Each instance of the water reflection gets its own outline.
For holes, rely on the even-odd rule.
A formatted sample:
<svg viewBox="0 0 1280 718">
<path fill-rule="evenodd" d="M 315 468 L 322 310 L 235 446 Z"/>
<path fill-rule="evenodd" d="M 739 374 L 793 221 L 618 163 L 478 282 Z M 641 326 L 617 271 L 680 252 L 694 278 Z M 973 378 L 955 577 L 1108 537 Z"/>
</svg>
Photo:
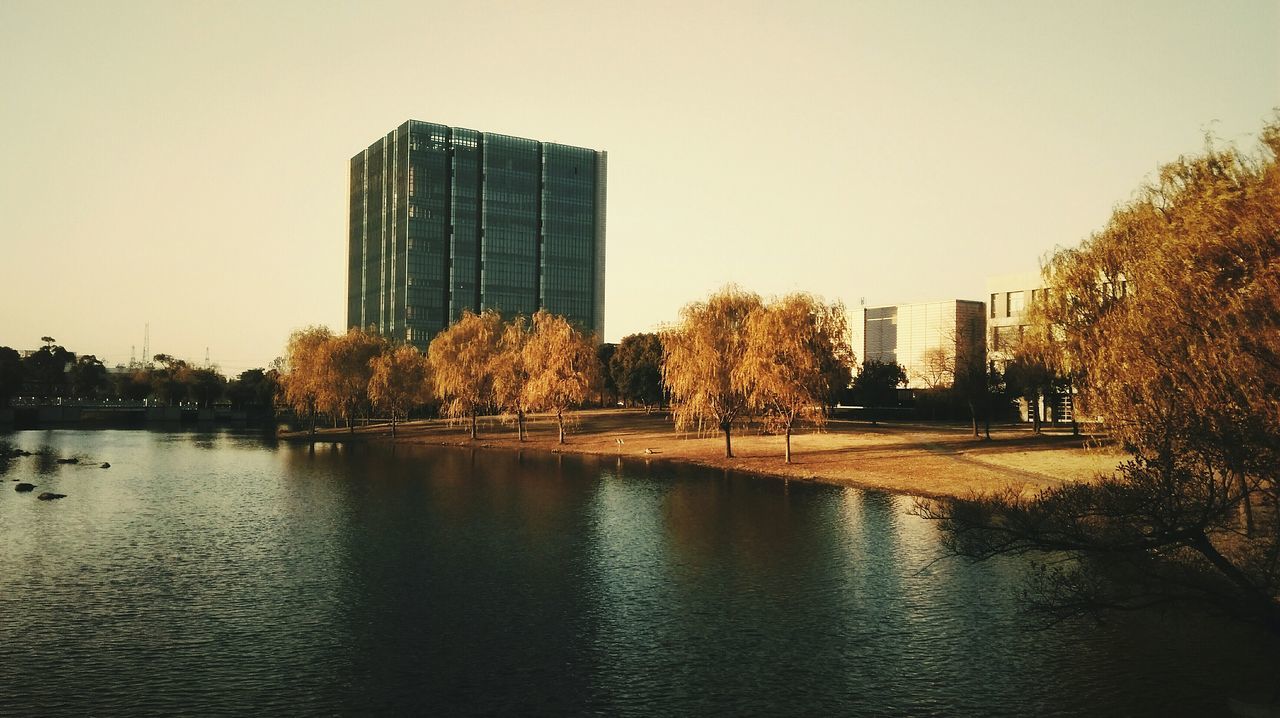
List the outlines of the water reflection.
<svg viewBox="0 0 1280 718">
<path fill-rule="evenodd" d="M 907 514 L 908 498 L 651 463 L 538 453 L 366 445 L 283 446 L 232 433 L 125 432 L 28 432 L 9 438 L 18 446 L 105 457 L 114 468 L 81 470 L 31 457 L 11 461 L 5 473 L 69 495 L 53 505 L 10 491 L 0 493 L 0 593 L 15 607 L 0 624 L 0 660 L 10 679 L 3 706 L 17 714 L 116 715 L 141 712 L 312 713 L 781 713 L 891 715 L 1196 715 L 1218 713 L 1226 690 L 1268 680 L 1257 649 L 1224 626 L 1150 622 L 1103 627 L 1074 625 L 1037 633 L 1015 608 L 1022 567 L 1013 560 L 976 566 L 939 561 L 936 527 Z"/>
</svg>

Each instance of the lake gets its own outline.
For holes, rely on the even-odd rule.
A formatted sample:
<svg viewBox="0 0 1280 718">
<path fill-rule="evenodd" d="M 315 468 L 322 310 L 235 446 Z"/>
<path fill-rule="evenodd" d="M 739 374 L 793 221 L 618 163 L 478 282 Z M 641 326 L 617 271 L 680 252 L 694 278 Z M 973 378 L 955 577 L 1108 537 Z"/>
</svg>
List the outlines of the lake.
<svg viewBox="0 0 1280 718">
<path fill-rule="evenodd" d="M 10 460 L 0 476 L 0 713 L 8 715 L 271 714 L 496 714 L 720 715 L 777 714 L 888 716 L 1219 715 L 1226 695 L 1273 681 L 1260 642 L 1234 626 L 1160 615 L 1043 628 L 1017 609 L 1026 565 L 1010 559 L 974 565 L 942 559 L 937 526 L 909 514 L 910 497 L 653 463 L 495 450 L 374 445 L 305 447 L 232 432 L 67 431 L 21 431 L 0 436 L 16 447 L 50 454 Z M 14 479 L 38 485 L 33 493 L 15 493 Z M 37 501 L 41 491 L 65 493 L 64 500 Z M 57 465 L 67 455 L 92 463 Z"/>
</svg>

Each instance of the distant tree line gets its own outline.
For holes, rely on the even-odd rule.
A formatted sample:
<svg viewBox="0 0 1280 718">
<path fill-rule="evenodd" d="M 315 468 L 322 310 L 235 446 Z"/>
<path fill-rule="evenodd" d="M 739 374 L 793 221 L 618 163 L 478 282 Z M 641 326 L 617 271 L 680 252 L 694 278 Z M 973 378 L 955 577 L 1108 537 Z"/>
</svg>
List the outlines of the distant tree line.
<svg viewBox="0 0 1280 718">
<path fill-rule="evenodd" d="M 433 338 L 425 355 L 409 344 L 393 344 L 370 330 L 355 328 L 338 335 L 318 326 L 293 333 L 286 350 L 283 400 L 314 430 L 321 415 L 343 421 L 353 431 L 357 417 L 385 411 L 394 437 L 398 423 L 414 413 L 437 414 L 467 423 L 471 438 L 478 436 L 477 417 L 498 414 L 514 422 L 521 441 L 526 437 L 526 416 L 534 412 L 549 412 L 556 416 L 560 442 L 564 443 L 570 411 L 585 404 L 600 393 L 601 373 L 596 342 L 564 318 L 541 310 L 530 319 L 519 315 L 506 321 L 495 311 L 487 310 L 478 314 L 466 312 L 459 320 Z"/>
<path fill-rule="evenodd" d="M 17 396 L 42 401 L 61 399 L 96 400 L 113 399 L 139 401 L 148 400 L 160 405 L 194 404 L 206 409 L 221 401 L 229 402 L 233 409 L 270 412 L 277 389 L 277 372 L 272 369 L 250 369 L 230 380 L 216 367 L 199 367 L 167 354 L 156 354 L 149 362 L 109 368 L 93 354 L 76 355 L 47 336 L 42 338 L 43 346 L 24 355 L 11 347 L 0 347 L 0 401 L 9 406 Z"/>
<path fill-rule="evenodd" d="M 749 420 L 785 435 L 785 458 L 790 461 L 790 436 L 800 424 L 821 425 L 850 381 L 851 352 L 845 308 L 797 293 L 766 304 L 753 294 L 730 288 L 685 308 L 680 322 L 658 333 L 632 334 L 616 345 L 601 345 L 563 317 L 540 311 L 531 317 L 517 316 L 504 320 L 495 310 L 466 314 L 432 339 L 425 354 L 410 346 L 390 343 L 371 330 L 354 328 L 341 335 L 319 326 L 294 332 L 287 345 L 282 382 L 284 400 L 314 433 L 321 418 L 344 422 L 352 432 L 359 417 L 385 412 L 395 436 L 397 423 L 413 414 L 445 416 L 463 423 L 474 440 L 480 416 L 497 415 L 510 421 L 523 442 L 529 413 L 546 413 L 555 417 L 561 444 L 572 424 L 570 412 L 583 406 L 620 404 L 647 408 L 670 406 L 677 428 L 722 432 L 730 457 L 732 427 Z"/>
</svg>

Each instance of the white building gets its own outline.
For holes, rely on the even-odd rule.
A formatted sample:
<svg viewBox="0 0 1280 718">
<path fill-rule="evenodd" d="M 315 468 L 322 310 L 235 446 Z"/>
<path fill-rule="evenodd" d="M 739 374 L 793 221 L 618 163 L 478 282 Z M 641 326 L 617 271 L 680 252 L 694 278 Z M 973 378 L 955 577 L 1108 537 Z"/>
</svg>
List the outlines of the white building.
<svg viewBox="0 0 1280 718">
<path fill-rule="evenodd" d="M 951 386 L 954 379 L 954 368 L 970 362 L 985 363 L 984 340 L 986 331 L 984 302 L 965 300 L 945 300 L 862 308 L 861 321 L 854 320 L 855 347 L 860 362 L 878 361 L 886 363 L 895 362 L 903 366 L 909 379 L 908 388 L 935 388 Z"/>
</svg>

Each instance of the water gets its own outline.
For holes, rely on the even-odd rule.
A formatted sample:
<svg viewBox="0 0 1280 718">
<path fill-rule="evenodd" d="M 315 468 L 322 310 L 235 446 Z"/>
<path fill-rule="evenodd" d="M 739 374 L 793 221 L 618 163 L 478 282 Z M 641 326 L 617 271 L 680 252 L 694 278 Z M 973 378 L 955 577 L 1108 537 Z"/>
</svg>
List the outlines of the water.
<svg viewBox="0 0 1280 718">
<path fill-rule="evenodd" d="M 1106 625 L 1071 624 L 1040 632 L 1016 610 L 1024 565 L 1010 560 L 979 565 L 940 561 L 936 526 L 907 514 L 911 500 L 888 494 L 755 478 L 662 465 L 516 452 L 373 446 L 305 448 L 228 433 L 154 433 L 142 431 L 40 431 L 0 436 L 23 448 L 91 459 L 94 465 L 57 465 L 52 456 L 15 459 L 0 478 L 0 715 L 270 714 L 751 714 L 971 716 L 1008 715 L 1218 715 L 1226 694 L 1270 684 L 1262 647 L 1234 627 L 1155 617 Z M 38 484 L 33 494 L 14 493 L 12 478 Z M 36 501 L 41 490 L 68 494 L 56 502 Z"/>
</svg>

